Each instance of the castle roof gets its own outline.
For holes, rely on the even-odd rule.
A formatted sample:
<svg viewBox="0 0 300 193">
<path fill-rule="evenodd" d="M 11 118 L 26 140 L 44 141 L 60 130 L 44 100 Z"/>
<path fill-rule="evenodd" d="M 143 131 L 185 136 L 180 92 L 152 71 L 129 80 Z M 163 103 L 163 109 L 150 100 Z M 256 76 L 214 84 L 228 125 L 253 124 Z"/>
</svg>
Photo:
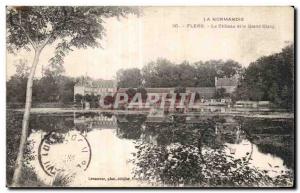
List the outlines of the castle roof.
<svg viewBox="0 0 300 193">
<path fill-rule="evenodd" d="M 173 89 L 175 88 L 146 88 L 146 91 L 149 93 L 169 93 L 175 90 Z"/>
<path fill-rule="evenodd" d="M 163 88 L 157 87 L 159 88 L 145 88 L 146 92 L 149 93 L 169 93 L 173 91 L 174 91 L 175 88 Z M 119 88 L 118 91 L 119 93 L 123 92 L 124 93 L 130 88 Z M 136 89 L 135 87 L 134 89 Z"/>
<path fill-rule="evenodd" d="M 113 88 L 115 85 L 115 81 L 113 80 L 107 80 L 100 79 L 96 80 L 82 80 L 75 84 L 77 85 L 74 86 L 82 86 L 96 88 Z"/>
</svg>

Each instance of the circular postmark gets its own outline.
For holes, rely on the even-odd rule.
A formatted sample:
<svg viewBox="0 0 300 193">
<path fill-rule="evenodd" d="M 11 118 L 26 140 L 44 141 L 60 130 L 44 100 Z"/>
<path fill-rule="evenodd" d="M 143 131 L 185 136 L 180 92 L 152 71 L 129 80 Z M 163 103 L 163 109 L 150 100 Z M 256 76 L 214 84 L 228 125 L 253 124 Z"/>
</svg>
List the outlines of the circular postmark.
<svg viewBox="0 0 300 193">
<path fill-rule="evenodd" d="M 40 165 L 45 173 L 49 176 L 55 176 L 58 172 L 83 170 L 85 171 L 88 167 L 90 163 L 92 154 L 90 145 L 87 139 L 77 131 L 71 131 L 64 134 L 53 131 L 46 135 L 42 140 L 39 146 L 38 151 L 38 158 Z"/>
</svg>

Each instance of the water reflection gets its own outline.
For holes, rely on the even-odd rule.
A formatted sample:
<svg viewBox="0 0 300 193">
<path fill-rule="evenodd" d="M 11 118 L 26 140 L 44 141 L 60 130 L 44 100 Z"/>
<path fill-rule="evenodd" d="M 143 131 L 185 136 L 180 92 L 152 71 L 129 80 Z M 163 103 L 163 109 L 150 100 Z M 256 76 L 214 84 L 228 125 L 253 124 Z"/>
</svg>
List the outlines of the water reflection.
<svg viewBox="0 0 300 193">
<path fill-rule="evenodd" d="M 196 115 L 192 116 L 130 115 L 118 115 L 95 113 L 84 114 L 75 113 L 71 114 L 36 114 L 31 117 L 30 126 L 31 130 L 28 139 L 30 141 L 31 151 L 25 155 L 33 157 L 28 164 L 45 184 L 53 184 L 56 179 L 46 174 L 38 160 L 38 148 L 45 135 L 54 130 L 65 135 L 69 135 L 76 132 L 86 138 L 90 145 L 92 154 L 90 164 L 86 170 L 69 171 L 65 176 L 73 176 L 67 184 L 77 186 L 129 186 L 146 185 L 187 186 L 191 185 L 204 186 L 251 186 L 255 185 L 270 186 L 275 185 L 271 178 L 293 170 L 293 154 L 293 120 L 281 119 L 265 119 L 235 118 L 231 116 L 221 116 L 208 117 Z M 289 185 L 289 175 L 277 179 L 275 186 Z M 83 160 L 81 152 L 72 156 L 76 160 Z M 58 154 L 54 154 L 54 159 L 62 159 Z M 256 184 L 256 181 L 261 181 L 265 180 L 264 184 Z"/>
</svg>

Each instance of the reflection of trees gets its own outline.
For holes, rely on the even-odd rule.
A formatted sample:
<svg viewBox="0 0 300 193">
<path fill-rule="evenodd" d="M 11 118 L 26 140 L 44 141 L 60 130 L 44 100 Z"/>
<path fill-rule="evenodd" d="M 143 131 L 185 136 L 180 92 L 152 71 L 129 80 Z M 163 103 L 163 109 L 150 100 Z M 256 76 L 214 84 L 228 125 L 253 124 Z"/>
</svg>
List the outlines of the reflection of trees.
<svg viewBox="0 0 300 193">
<path fill-rule="evenodd" d="M 67 132 L 74 127 L 74 125 L 73 118 L 71 114 L 57 114 L 59 115 L 51 114 L 40 114 L 38 115 L 32 115 L 31 119 L 30 120 L 30 128 L 32 128 L 35 130 L 39 130 L 43 131 L 48 132 L 55 130 L 58 130 L 63 133 Z"/>
<path fill-rule="evenodd" d="M 168 145 L 172 143 L 179 143 L 185 145 L 191 145 L 200 146 L 204 144 L 208 145 L 212 147 L 218 147 L 222 142 L 217 140 L 215 130 L 215 122 L 211 119 L 207 119 L 199 123 L 195 123 L 189 124 L 182 122 L 175 121 L 171 123 L 166 123 L 148 122 L 144 125 L 146 126 L 144 133 L 145 137 L 150 136 L 156 136 L 158 146 L 159 145 Z"/>
<path fill-rule="evenodd" d="M 293 177 L 288 172 L 271 178 L 265 171 L 261 171 L 249 165 L 249 154 L 246 156 L 239 159 L 236 159 L 231 156 L 226 154 L 224 150 L 220 149 L 218 150 L 209 148 L 205 146 L 200 149 L 194 145 L 184 145 L 177 143 L 173 143 L 169 145 L 155 145 L 147 143 L 137 143 L 136 146 L 138 150 L 133 161 L 135 165 L 134 176 L 139 179 L 145 180 L 157 185 L 176 186 L 191 186 L 214 187 L 235 186 L 239 187 L 244 186 L 291 186 Z"/>
<path fill-rule="evenodd" d="M 117 123 L 118 127 L 117 130 L 117 136 L 120 138 L 132 139 L 136 139 L 140 138 L 142 132 L 141 127 L 142 129 L 142 125 L 145 121 L 147 116 L 143 115 L 117 115 Z M 119 121 L 122 119 L 124 121 Z"/>
<path fill-rule="evenodd" d="M 187 186 L 191 185 L 206 186 L 291 186 L 294 177 L 288 172 L 271 178 L 266 171 L 261 171 L 249 164 L 252 156 L 253 148 L 251 144 L 251 150 L 245 156 L 238 159 L 225 153 L 224 139 L 230 143 L 239 143 L 242 137 L 246 137 L 237 124 L 225 124 L 224 120 L 214 119 L 208 119 L 196 124 L 188 124 L 183 122 L 163 123 L 145 123 L 144 138 L 136 144 L 137 152 L 133 161 L 135 165 L 134 176 L 154 183 L 159 183 L 165 185 L 176 186 L 183 185 Z M 156 143 L 146 140 L 148 135 L 156 139 Z"/>
<path fill-rule="evenodd" d="M 253 143 L 257 145 L 259 151 L 263 153 L 269 153 L 283 159 L 285 165 L 288 167 L 294 168 L 293 162 L 294 158 L 294 125 L 293 120 L 279 119 L 254 119 L 240 118 L 239 122 L 240 122 L 243 129 L 247 134 L 247 139 Z"/>
<path fill-rule="evenodd" d="M 277 147 L 272 144 L 257 144 L 258 150 L 263 153 L 269 153 L 269 154 L 277 156 L 283 159 L 283 164 L 290 168 L 294 169 L 294 155 L 293 146 L 285 147 L 280 147 L 282 146 Z"/>
<path fill-rule="evenodd" d="M 42 138 L 44 138 L 44 142 L 51 145 L 56 144 L 62 144 L 64 142 L 65 138 L 65 135 L 67 135 L 59 132 L 53 131 L 47 134 Z"/>
<path fill-rule="evenodd" d="M 17 154 L 18 143 L 15 143 L 20 141 L 20 130 L 22 122 L 22 113 L 10 112 L 8 110 L 7 115 L 7 182 L 10 183 L 12 178 L 13 171 L 15 166 L 15 162 Z M 62 115 L 60 114 L 56 116 L 55 114 L 33 114 L 30 118 L 30 128 L 28 135 L 29 136 L 32 132 L 37 131 L 50 132 L 54 130 L 58 130 L 60 132 L 65 133 L 69 131 L 74 125 L 73 120 L 71 115 Z M 25 164 L 34 159 L 33 154 L 34 156 L 33 149 L 33 141 L 28 141 L 26 147 L 24 151 L 24 162 Z M 24 170 L 27 168 L 23 168 Z"/>
</svg>

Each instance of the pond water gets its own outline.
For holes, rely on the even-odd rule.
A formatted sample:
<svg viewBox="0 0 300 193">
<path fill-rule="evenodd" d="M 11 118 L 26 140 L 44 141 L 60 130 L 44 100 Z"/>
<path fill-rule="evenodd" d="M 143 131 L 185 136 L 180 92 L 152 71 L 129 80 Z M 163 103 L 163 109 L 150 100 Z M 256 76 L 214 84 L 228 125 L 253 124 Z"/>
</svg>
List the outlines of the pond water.
<svg viewBox="0 0 300 193">
<path fill-rule="evenodd" d="M 30 129 L 25 157 L 25 166 L 31 170 L 36 180 L 45 185 L 92 186 L 90 187 L 109 186 L 206 186 L 212 187 L 217 186 L 293 186 L 294 157 L 294 119 L 247 118 L 228 116 L 205 116 L 194 115 L 190 116 L 178 115 L 169 116 L 129 115 L 116 115 L 105 113 L 59 113 L 47 114 L 31 114 Z M 15 134 L 19 132 L 22 119 L 22 114 L 15 112 L 8 112 L 7 119 L 7 181 L 11 180 L 12 170 L 18 146 L 19 136 Z"/>
</svg>

